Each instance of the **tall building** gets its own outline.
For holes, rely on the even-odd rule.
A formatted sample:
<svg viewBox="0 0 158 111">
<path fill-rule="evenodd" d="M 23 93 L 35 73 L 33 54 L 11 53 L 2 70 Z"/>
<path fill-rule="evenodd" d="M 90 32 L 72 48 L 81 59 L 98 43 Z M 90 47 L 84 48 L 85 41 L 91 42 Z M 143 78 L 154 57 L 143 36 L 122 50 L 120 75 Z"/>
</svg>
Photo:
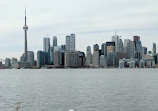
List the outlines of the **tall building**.
<svg viewBox="0 0 158 111">
<path fill-rule="evenodd" d="M 119 39 L 119 51 L 123 51 L 123 43 L 122 39 Z"/>
<path fill-rule="evenodd" d="M 27 23 L 26 10 L 25 8 L 25 23 L 23 29 L 25 33 L 25 47 L 24 45 L 25 49 L 24 47 L 24 53 L 25 61 L 29 60 L 28 59 L 27 52 L 27 32 L 28 28 Z"/>
<path fill-rule="evenodd" d="M 153 43 L 153 49 L 152 54 L 155 55 L 156 55 L 156 43 Z"/>
<path fill-rule="evenodd" d="M 116 67 L 117 65 L 117 52 L 112 52 L 112 51 L 108 53 L 107 56 L 107 66 L 110 67 Z"/>
<path fill-rule="evenodd" d="M 133 40 L 135 44 L 136 47 L 136 42 L 139 41 L 140 41 L 140 36 L 135 36 L 134 35 Z"/>
<path fill-rule="evenodd" d="M 53 56 L 54 54 L 53 60 L 55 68 L 56 67 L 60 67 L 61 65 L 61 52 L 59 51 L 54 51 Z"/>
<path fill-rule="evenodd" d="M 107 59 L 105 55 L 101 55 L 100 58 L 100 66 L 104 68 L 108 67 L 107 66 Z"/>
<path fill-rule="evenodd" d="M 68 36 L 70 35 L 66 36 L 66 51 L 70 51 L 70 36 Z"/>
<path fill-rule="evenodd" d="M 130 39 L 124 39 L 124 50 L 127 54 L 127 49 L 128 51 L 127 47 L 128 49 L 128 45 L 130 41 Z M 134 47 L 135 47 L 135 46 L 134 45 Z"/>
<path fill-rule="evenodd" d="M 89 67 L 92 63 L 92 58 L 91 47 L 89 46 L 87 47 L 86 58 L 86 66 Z"/>
<path fill-rule="evenodd" d="M 65 50 L 66 46 L 65 45 L 61 45 L 61 62 L 62 68 L 64 65 L 65 60 L 64 62 L 65 55 Z"/>
<path fill-rule="evenodd" d="M 106 42 L 107 50 L 107 54 L 112 51 L 113 53 L 115 50 L 115 42 Z"/>
<path fill-rule="evenodd" d="M 84 68 L 85 66 L 85 53 L 83 52 L 79 52 L 79 66 L 80 68 Z"/>
<path fill-rule="evenodd" d="M 142 45 L 141 41 L 136 41 L 136 50 L 135 48 L 136 51 L 135 58 L 140 60 L 141 58 L 142 60 L 142 52 L 143 48 L 142 50 Z"/>
<path fill-rule="evenodd" d="M 70 51 L 75 51 L 75 34 L 71 34 L 70 37 Z"/>
<path fill-rule="evenodd" d="M 50 65 L 53 65 L 53 57 L 54 47 L 56 46 L 52 47 L 54 46 L 50 47 Z"/>
<path fill-rule="evenodd" d="M 45 53 L 45 64 L 48 65 L 50 64 L 50 38 L 48 38 L 44 37 L 43 40 L 43 50 Z"/>
<path fill-rule="evenodd" d="M 54 46 L 53 59 L 53 63 L 55 67 L 60 67 L 62 63 L 62 46 Z"/>
<path fill-rule="evenodd" d="M 28 62 L 30 62 L 31 66 L 34 66 L 35 61 L 34 60 L 34 52 L 32 51 L 28 51 Z"/>
<path fill-rule="evenodd" d="M 56 46 L 57 46 L 57 37 L 55 35 L 53 38 L 53 47 Z"/>
<path fill-rule="evenodd" d="M 106 43 L 103 43 L 101 47 L 101 55 L 106 55 L 107 53 L 107 48 Z"/>
<path fill-rule="evenodd" d="M 93 47 L 93 56 L 92 63 L 94 67 L 98 68 L 99 66 L 99 45 L 97 44 L 96 43 Z"/>
<path fill-rule="evenodd" d="M 45 52 L 41 51 L 38 51 L 37 54 L 37 67 L 40 68 L 41 68 L 42 65 L 45 65 Z"/>
<path fill-rule="evenodd" d="M 70 36 L 66 36 L 66 51 L 75 51 L 75 34 L 71 34 Z"/>
<path fill-rule="evenodd" d="M 127 44 L 126 51 L 127 57 L 128 59 L 135 58 L 135 45 L 133 41 L 129 40 Z"/>
</svg>

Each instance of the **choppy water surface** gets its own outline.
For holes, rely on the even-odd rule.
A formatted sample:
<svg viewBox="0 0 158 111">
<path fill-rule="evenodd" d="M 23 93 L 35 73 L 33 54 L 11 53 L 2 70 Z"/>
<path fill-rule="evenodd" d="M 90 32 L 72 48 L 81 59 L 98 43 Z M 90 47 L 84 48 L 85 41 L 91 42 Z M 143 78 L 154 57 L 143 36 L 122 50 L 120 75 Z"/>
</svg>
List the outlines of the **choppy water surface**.
<svg viewBox="0 0 158 111">
<path fill-rule="evenodd" d="M 56 69 L 57 70 L 0 70 L 0 111 L 16 111 L 16 108 L 19 104 L 19 111 L 67 111 L 70 109 L 75 109 L 75 111 L 158 111 L 158 69 L 64 69 L 60 70 Z"/>
</svg>

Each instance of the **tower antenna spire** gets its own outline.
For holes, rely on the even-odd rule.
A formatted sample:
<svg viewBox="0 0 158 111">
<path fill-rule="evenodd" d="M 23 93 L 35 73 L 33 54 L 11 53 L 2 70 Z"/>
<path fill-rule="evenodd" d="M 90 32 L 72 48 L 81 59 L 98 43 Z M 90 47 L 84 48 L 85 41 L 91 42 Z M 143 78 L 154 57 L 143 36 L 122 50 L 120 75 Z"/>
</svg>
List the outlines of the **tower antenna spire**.
<svg viewBox="0 0 158 111">
<path fill-rule="evenodd" d="M 26 3 L 25 5 L 25 27 L 26 25 Z"/>
<path fill-rule="evenodd" d="M 28 59 L 27 50 L 28 52 L 27 47 L 27 31 L 28 29 L 27 22 L 26 9 L 26 3 L 25 5 L 25 24 L 23 28 L 24 32 L 25 40 L 24 45 L 24 49 L 25 61 L 29 60 Z"/>
</svg>

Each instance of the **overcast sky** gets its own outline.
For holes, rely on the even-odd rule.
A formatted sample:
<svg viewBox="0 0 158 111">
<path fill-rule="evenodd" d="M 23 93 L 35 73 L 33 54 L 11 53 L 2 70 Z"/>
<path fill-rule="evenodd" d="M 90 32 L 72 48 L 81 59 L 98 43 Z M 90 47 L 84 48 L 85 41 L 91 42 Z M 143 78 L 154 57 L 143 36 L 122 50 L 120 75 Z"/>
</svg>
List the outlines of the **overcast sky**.
<svg viewBox="0 0 158 111">
<path fill-rule="evenodd" d="M 111 41 L 111 36 L 114 35 L 114 30 L 118 29 L 118 35 L 125 39 L 125 38 L 132 39 L 135 34 L 141 37 L 142 44 L 147 47 L 151 51 L 153 42 L 158 43 L 158 0 L 25 0 L 0 0 L 0 16 L 0 58 L 11 57 L 15 57 L 19 58 L 24 51 L 24 32 L 22 28 L 24 25 L 24 17 L 25 1 L 27 5 L 27 23 L 29 27 L 28 34 L 28 50 L 35 51 L 35 53 L 39 50 L 43 50 L 43 37 L 49 36 L 51 40 L 51 46 L 52 44 L 52 37 L 57 35 L 58 41 L 58 45 L 65 44 L 65 36 L 75 32 L 76 36 L 76 50 L 86 51 L 86 48 L 89 44 L 92 48 L 95 43 L 100 45 L 107 41 Z"/>
</svg>

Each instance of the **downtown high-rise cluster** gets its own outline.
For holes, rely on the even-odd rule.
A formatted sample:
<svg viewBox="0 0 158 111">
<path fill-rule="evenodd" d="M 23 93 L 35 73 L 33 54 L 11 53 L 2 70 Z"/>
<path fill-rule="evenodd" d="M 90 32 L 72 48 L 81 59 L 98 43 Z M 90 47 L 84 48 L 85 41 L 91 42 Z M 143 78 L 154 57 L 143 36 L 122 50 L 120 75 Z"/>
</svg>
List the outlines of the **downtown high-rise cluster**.
<svg viewBox="0 0 158 111">
<path fill-rule="evenodd" d="M 116 34 L 112 36 L 111 41 L 103 42 L 100 48 L 98 44 L 94 44 L 92 48 L 88 45 L 87 48 L 86 55 L 84 52 L 76 50 L 76 38 L 75 34 L 71 34 L 66 36 L 65 39 L 65 44 L 64 44 L 60 46 L 57 44 L 57 38 L 58 37 L 54 36 L 52 41 L 52 45 L 49 37 L 44 37 L 43 40 L 43 50 L 39 50 L 37 53 L 37 60 L 34 59 L 34 52 L 32 51 L 28 51 L 27 46 L 27 32 L 28 28 L 26 18 L 26 10 L 25 13 L 25 23 L 23 28 L 25 37 L 24 48 L 24 52 L 20 58 L 20 62 L 15 58 L 9 59 L 11 58 L 7 58 L 3 61 L 5 61 L 5 65 L 3 65 L 1 61 L 0 64 L 0 68 L 102 68 L 127 68 L 125 67 L 134 68 L 151 68 L 158 67 L 158 55 L 156 51 L 156 43 L 153 43 L 153 46 L 152 51 L 148 51 L 147 47 L 144 47 L 139 36 L 135 36 L 134 35 L 133 40 L 127 39 L 122 40 L 121 37 Z"/>
<path fill-rule="evenodd" d="M 8 58 L 5 59 L 5 65 L 6 67 L 19 68 L 101 68 L 99 67 L 106 68 L 126 68 L 124 67 L 134 68 L 138 67 L 139 68 L 152 68 L 157 67 L 158 61 L 158 55 L 156 52 L 156 43 L 153 43 L 153 47 L 152 51 L 147 51 L 147 47 L 143 47 L 139 36 L 135 36 L 134 35 L 133 40 L 128 39 L 124 39 L 124 43 L 120 36 L 116 35 L 112 36 L 112 40 L 101 44 L 100 48 L 98 44 L 94 44 L 93 49 L 89 46 L 87 46 L 87 48 L 86 55 L 84 52 L 76 50 L 76 38 L 75 34 L 71 34 L 65 37 L 65 45 L 58 46 L 57 42 L 57 38 L 55 35 L 52 40 L 53 45 L 49 42 L 51 41 L 49 37 L 44 37 L 43 40 L 43 50 L 39 50 L 37 53 L 37 60 L 34 60 L 34 52 L 32 51 L 27 51 L 27 60 L 25 53 L 20 57 L 20 61 L 17 61 L 16 57 L 11 60 Z"/>
<path fill-rule="evenodd" d="M 115 68 L 119 67 L 121 68 L 128 67 L 133 68 L 138 67 L 143 68 L 147 67 L 152 68 L 158 63 L 158 54 L 156 54 L 156 45 L 157 44 L 153 43 L 153 50 L 148 52 L 147 48 L 142 46 L 142 43 L 139 36 L 135 36 L 134 35 L 133 40 L 128 39 L 124 39 L 124 43 L 120 36 L 116 35 L 112 36 L 112 40 L 104 43 L 103 42 L 100 49 L 98 44 L 94 44 L 93 49 L 93 53 L 90 46 L 87 46 L 87 51 L 85 55 L 85 53 L 81 51 L 77 51 L 75 47 L 76 42 L 75 39 L 75 34 L 72 34 L 65 37 L 65 45 L 58 46 L 57 43 L 57 37 L 55 36 L 53 37 L 52 46 L 50 43 L 50 38 L 44 37 L 43 40 L 43 52 L 42 50 L 37 52 L 37 67 L 39 68 L 43 67 L 44 68 L 91 68 L 97 68 L 101 67 L 106 68 Z"/>
</svg>

